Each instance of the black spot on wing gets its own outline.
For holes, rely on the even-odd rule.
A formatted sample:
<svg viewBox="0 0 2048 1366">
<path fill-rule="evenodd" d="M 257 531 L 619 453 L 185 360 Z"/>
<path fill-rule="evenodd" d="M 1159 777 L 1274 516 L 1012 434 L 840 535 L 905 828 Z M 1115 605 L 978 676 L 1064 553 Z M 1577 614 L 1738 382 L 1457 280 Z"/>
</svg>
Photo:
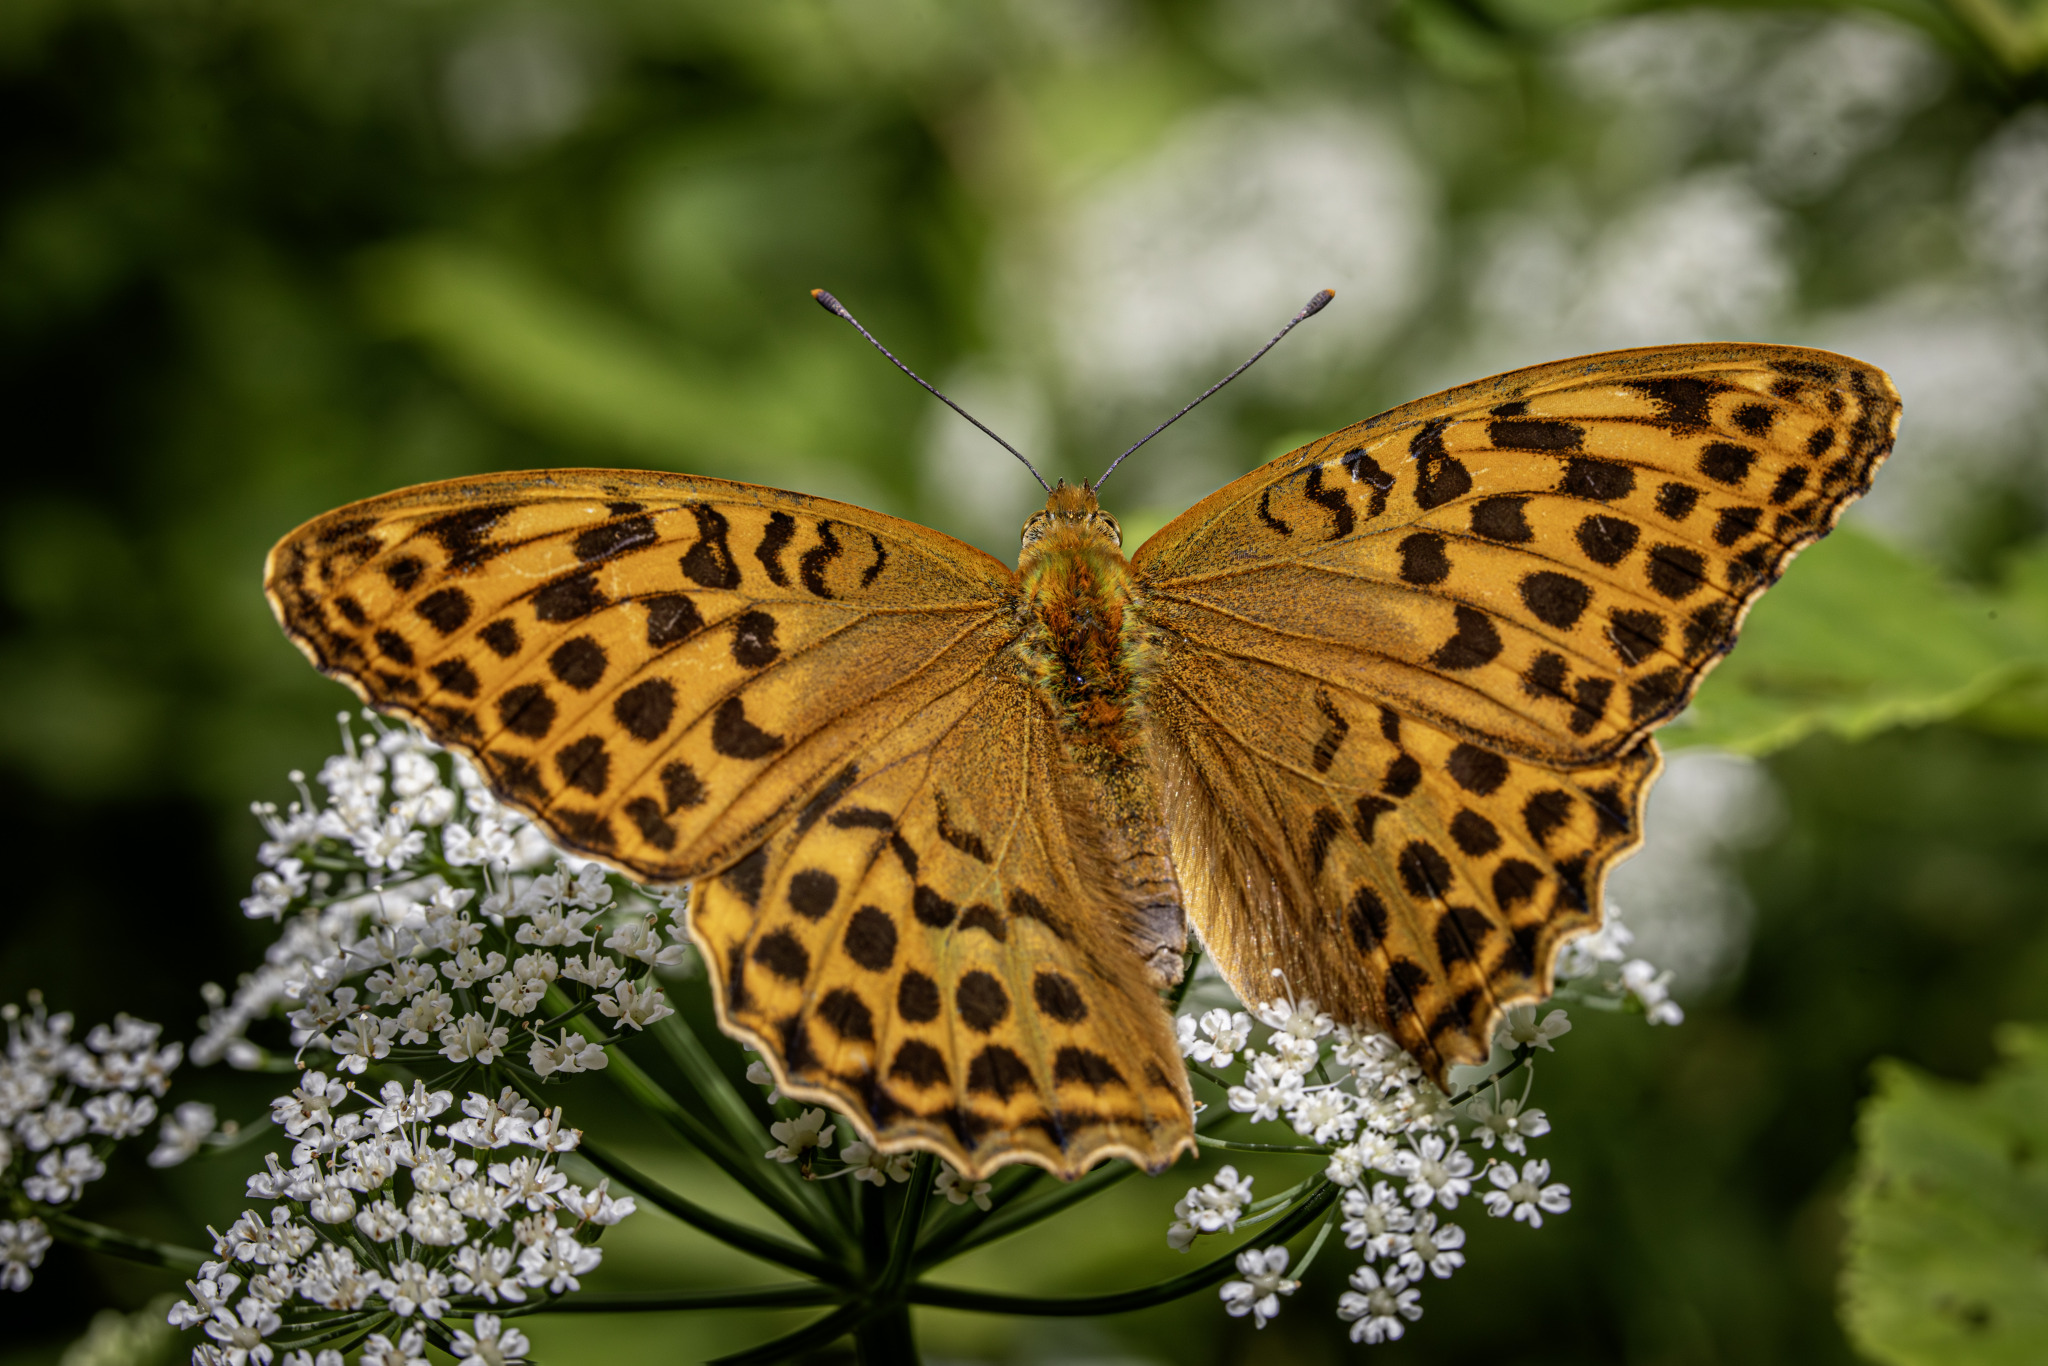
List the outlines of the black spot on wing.
<svg viewBox="0 0 2048 1366">
<path fill-rule="evenodd" d="M 1309 467 L 1304 486 L 1304 496 L 1332 514 L 1332 529 L 1326 541 L 1341 539 L 1355 528 L 1356 518 L 1343 488 L 1325 488 L 1323 484 L 1324 467 L 1320 464 Z"/>
<path fill-rule="evenodd" d="M 935 790 L 933 794 L 937 821 L 937 832 L 945 843 L 983 864 L 992 864 L 992 855 L 978 834 L 954 823 L 946 800 L 943 794 Z"/>
<path fill-rule="evenodd" d="M 1497 629 L 1484 613 L 1463 605 L 1457 605 L 1454 610 L 1456 629 L 1452 637 L 1433 653 L 1429 660 L 1439 668 L 1450 671 L 1460 671 L 1482 666 L 1497 658 L 1502 651 L 1503 643 Z"/>
<path fill-rule="evenodd" d="M 574 538 L 571 548 L 579 561 L 590 562 L 606 559 L 654 541 L 656 536 L 652 518 L 642 515 L 586 529 Z"/>
<path fill-rule="evenodd" d="M 780 656 L 782 650 L 776 640 L 778 622 L 773 615 L 758 609 L 751 609 L 734 619 L 731 656 L 742 668 L 760 669 Z"/>
<path fill-rule="evenodd" d="M 1440 583 L 1450 575 L 1451 564 L 1446 553 L 1444 536 L 1431 532 L 1415 532 L 1404 538 L 1399 546 L 1401 557 L 1400 577 L 1407 583 L 1424 586 Z"/>
<path fill-rule="evenodd" d="M 833 531 L 833 524 L 828 520 L 821 519 L 816 526 L 819 543 L 799 558 L 799 578 L 805 588 L 815 596 L 828 599 L 834 596 L 825 582 L 824 575 L 827 566 L 844 552 Z"/>
<path fill-rule="evenodd" d="M 714 715 L 711 733 L 712 746 L 716 752 L 730 758 L 749 760 L 762 758 L 781 749 L 785 742 L 783 737 L 767 732 L 746 718 L 743 700 L 736 695 L 721 703 Z"/>
<path fill-rule="evenodd" d="M 645 598 L 640 601 L 647 611 L 646 639 L 650 647 L 661 648 L 682 641 L 702 630 L 705 623 L 695 603 L 687 596 L 680 594 L 664 594 Z"/>
<path fill-rule="evenodd" d="M 1270 503 L 1273 494 L 1279 485 L 1267 485 L 1261 493 L 1257 506 L 1257 512 L 1262 522 L 1277 533 L 1284 536 L 1293 534 L 1291 525 L 1271 512 Z"/>
<path fill-rule="evenodd" d="M 1450 419 L 1436 419 L 1424 424 L 1410 441 L 1409 454 L 1417 466 L 1416 501 L 1426 512 L 1461 497 L 1472 489 L 1472 479 L 1465 465 L 1446 450 L 1442 435 L 1450 424 Z"/>
<path fill-rule="evenodd" d="M 697 539 L 680 558 L 680 566 L 686 577 L 703 588 L 732 589 L 740 586 L 741 576 L 728 545 L 730 523 L 724 515 L 709 504 L 694 503 L 687 505 L 697 524 Z"/>
<path fill-rule="evenodd" d="M 789 513 L 778 511 L 771 514 L 761 539 L 753 553 L 768 575 L 772 583 L 779 587 L 790 586 L 787 574 L 781 562 L 781 555 L 791 542 L 795 532 L 795 520 Z"/>
<path fill-rule="evenodd" d="M 1624 386 L 1648 397 L 1657 406 L 1661 420 L 1671 426 L 1683 428 L 1705 427 L 1711 424 L 1710 401 L 1713 395 L 1726 389 L 1724 384 L 1696 377 L 1670 377 L 1629 382 Z"/>
<path fill-rule="evenodd" d="M 532 595 L 531 602 L 537 619 L 548 622 L 558 622 L 576 620 L 593 613 L 608 605 L 608 600 L 597 585 L 594 571 L 580 571 L 561 578 L 539 589 Z"/>
<path fill-rule="evenodd" d="M 472 600 L 461 588 L 445 587 L 426 595 L 415 607 L 415 613 L 444 637 L 452 634 L 470 620 L 473 610 Z"/>
<path fill-rule="evenodd" d="M 1568 422 L 1526 418 L 1508 418 L 1489 423 L 1489 440 L 1499 449 L 1547 452 L 1580 450 L 1584 433 L 1583 428 Z"/>
<path fill-rule="evenodd" d="M 550 670 L 559 681 L 578 691 L 588 691 L 602 679 L 608 667 L 608 653 L 592 636 L 577 636 L 564 642 L 551 653 L 548 661 Z"/>
<path fill-rule="evenodd" d="M 675 711 L 676 693 L 673 683 L 666 679 L 647 679 L 621 692 L 613 703 L 614 717 L 633 738 L 647 743 L 657 739 L 667 730 Z"/>
<path fill-rule="evenodd" d="M 1525 577 L 1518 588 L 1523 602 L 1541 621 L 1560 629 L 1568 629 L 1575 624 L 1591 601 L 1592 591 L 1589 585 L 1573 577 L 1552 571 L 1541 571 Z"/>
<path fill-rule="evenodd" d="M 1476 535 L 1502 543 L 1523 544 L 1533 539 L 1534 533 L 1526 518 L 1524 508 L 1528 499 L 1523 496 L 1495 496 L 1479 500 L 1471 508 L 1471 529 Z"/>
<path fill-rule="evenodd" d="M 1558 491 L 1570 496 L 1605 502 L 1621 498 L 1633 491 L 1636 481 L 1635 471 L 1628 466 L 1598 459 L 1575 458 L 1568 461 Z"/>
</svg>

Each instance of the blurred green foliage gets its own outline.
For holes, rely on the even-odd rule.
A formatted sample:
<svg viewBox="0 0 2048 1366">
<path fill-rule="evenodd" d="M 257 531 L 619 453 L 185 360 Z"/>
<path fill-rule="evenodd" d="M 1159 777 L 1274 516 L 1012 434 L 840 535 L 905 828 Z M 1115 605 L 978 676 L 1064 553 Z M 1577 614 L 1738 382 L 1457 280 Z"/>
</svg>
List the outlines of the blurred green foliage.
<svg viewBox="0 0 2048 1366">
<path fill-rule="evenodd" d="M 2000 1064 L 1976 1087 L 1946 1082 L 1890 1060 L 1877 1068 L 1877 1093 L 1865 1104 L 1859 1126 L 1862 1150 L 1849 1204 L 1844 1319 L 1854 1340 L 1871 1358 L 1897 1366 L 2000 1366 L 2037 1361 L 2048 1335 L 2048 1262 L 2042 1256 L 2042 1229 L 2048 1226 L 2048 1180 L 2042 1158 L 2048 1151 L 2048 1029 L 2010 1026 L 1999 1034 Z"/>
<path fill-rule="evenodd" d="M 896 350 L 1056 473 L 1079 478 L 1237 359 L 1323 284 L 1339 302 L 1242 381 L 1122 470 L 1108 500 L 1136 531 L 1291 443 L 1424 392 L 1504 368 L 1612 346 L 1730 336 L 1835 346 L 1892 369 L 1908 405 L 1901 451 L 1849 528 L 1799 561 L 1671 740 L 1764 752 L 1777 814 L 1750 846 L 1711 865 L 1736 886 L 1722 967 L 1695 976 L 1682 1029 L 1589 1019 L 1542 1073 L 1551 1158 L 1576 1205 L 1538 1234 L 1470 1215 L 1471 1259 L 1391 1360 L 1762 1364 L 1852 1361 L 1834 1306 L 1854 1118 L 1873 1058 L 1976 1076 L 1998 1021 L 2048 1018 L 2048 568 L 2048 121 L 2042 0 L 1680 8 L 1607 0 L 586 0 L 205 0 L 17 0 L 0 8 L 0 376 L 13 474 L 0 508 L 0 798 L 16 851 L 14 904 L 0 928 L 0 1000 L 41 984 L 58 1008 L 190 1020 L 195 986 L 253 963 L 264 937 L 235 914 L 256 833 L 245 807 L 327 753 L 342 694 L 279 638 L 256 586 L 267 546 L 305 516 L 399 485 L 482 470 L 591 463 L 685 469 L 826 493 L 925 521 L 1008 557 L 1034 486 L 805 297 L 829 286 Z M 1324 1255 L 1312 1285 L 1262 1334 L 1203 1300 L 1102 1325 L 927 1318 L 933 1354 L 999 1361 L 1322 1362 L 1349 1355 L 1328 1306 L 1346 1259 Z M 977 1283 L 1059 1291 L 1108 1289 L 1183 1265 L 1162 1244 L 1179 1173 L 991 1256 Z M 63 1249 L 9 1314 L 0 1362 L 52 1361 L 104 1305 L 142 1306 L 165 1280 Z M 536 1322 L 547 1361 L 700 1356 L 742 1345 L 768 1325 L 738 1316 Z M 239 1209 L 239 1172 L 203 1162 L 168 1179 L 119 1170 L 98 1186 L 92 1217 L 173 1238 Z M 623 1228 L 676 1283 L 731 1275 L 651 1214 Z M 265 1079 L 207 1074 L 193 1090 L 252 1120 L 270 1092 Z"/>
</svg>

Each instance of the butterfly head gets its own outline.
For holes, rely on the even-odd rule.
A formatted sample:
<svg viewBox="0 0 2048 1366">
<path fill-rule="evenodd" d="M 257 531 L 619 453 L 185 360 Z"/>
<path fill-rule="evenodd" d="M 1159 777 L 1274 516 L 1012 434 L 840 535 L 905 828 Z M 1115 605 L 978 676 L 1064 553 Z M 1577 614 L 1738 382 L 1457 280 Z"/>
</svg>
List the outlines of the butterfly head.
<svg viewBox="0 0 2048 1366">
<path fill-rule="evenodd" d="M 1020 570 L 1027 559 L 1056 549 L 1106 548 L 1120 552 L 1122 541 L 1121 527 L 1115 518 L 1100 509 L 1095 492 L 1086 482 L 1070 486 L 1063 479 L 1050 492 L 1044 508 L 1030 517 L 1021 531 Z"/>
</svg>

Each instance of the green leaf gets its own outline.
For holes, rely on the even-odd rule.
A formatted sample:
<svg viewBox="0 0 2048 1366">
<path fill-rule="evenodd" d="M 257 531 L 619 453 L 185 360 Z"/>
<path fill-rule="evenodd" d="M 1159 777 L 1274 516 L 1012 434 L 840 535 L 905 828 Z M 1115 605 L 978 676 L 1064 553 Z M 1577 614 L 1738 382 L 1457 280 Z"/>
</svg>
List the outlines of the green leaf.
<svg viewBox="0 0 2048 1366">
<path fill-rule="evenodd" d="M 1849 1228 L 1841 1314 L 1858 1349 L 1888 1366 L 1999 1366 L 2039 1362 L 2048 1336 L 2048 1027 L 2012 1025 L 2001 1031 L 1997 1042 L 2005 1061 L 1976 1086 L 1946 1082 L 1889 1059 L 1876 1065 L 1877 1094 L 1862 1108 L 1858 1173 L 1847 1203 Z"/>
<path fill-rule="evenodd" d="M 2048 547 L 2036 547 L 2016 562 L 2003 592 L 1986 595 L 1947 581 L 1934 568 L 1847 527 L 1802 556 L 1749 614 L 1736 649 L 1706 681 L 1690 709 L 1663 735 L 1669 747 L 1717 746 L 1754 755 L 1776 750 L 1820 730 L 1858 739 L 1893 726 L 1939 720 L 2026 696 L 2048 675 Z M 2048 710 L 2030 709 L 2022 702 L 2002 726 L 2025 729 L 2037 718 L 2048 727 Z"/>
</svg>

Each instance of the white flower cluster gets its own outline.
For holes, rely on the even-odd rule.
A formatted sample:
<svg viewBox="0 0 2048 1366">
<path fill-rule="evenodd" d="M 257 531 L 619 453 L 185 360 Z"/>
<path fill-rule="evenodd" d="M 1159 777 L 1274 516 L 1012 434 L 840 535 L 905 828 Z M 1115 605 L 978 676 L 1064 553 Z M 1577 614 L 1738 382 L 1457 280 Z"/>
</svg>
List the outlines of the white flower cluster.
<svg viewBox="0 0 2048 1366">
<path fill-rule="evenodd" d="M 314 1070 L 273 1104 L 272 1118 L 293 1141 L 288 1165 L 272 1153 L 266 1171 L 248 1178 L 248 1195 L 272 1203 L 267 1216 L 251 1209 L 214 1238 L 213 1254 L 167 1317 L 176 1328 L 201 1328 L 207 1339 L 192 1355 L 196 1366 L 243 1366 L 270 1361 L 279 1348 L 300 1347 L 284 1360 L 337 1366 L 342 1358 L 330 1349 L 315 1357 L 304 1344 L 398 1321 L 397 1336 L 374 1334 L 362 1346 L 364 1363 L 424 1361 L 423 1320 L 475 1315 L 471 1330 L 454 1338 L 456 1354 L 510 1363 L 528 1348 L 523 1335 L 502 1326 L 488 1308 L 572 1292 L 602 1258 L 594 1238 L 634 1211 L 633 1199 L 572 1185 L 556 1161 L 581 1141 L 557 1109 L 544 1114 L 508 1086 L 494 1097 L 472 1091 L 456 1110 L 454 1092 L 388 1080 L 368 1103 L 352 1082 Z"/>
<path fill-rule="evenodd" d="M 216 987 L 194 1059 L 258 1067 L 266 1052 L 247 1037 L 251 1025 L 281 1009 L 288 1014 L 293 1047 L 331 1052 L 339 1069 L 357 1075 L 376 1062 L 519 1063 L 540 1078 L 605 1067 L 603 1046 L 541 1011 L 550 992 L 618 1028 L 644 1029 L 674 1012 L 650 972 L 681 967 L 689 957 L 682 899 L 669 892 L 656 904 L 596 864 L 558 856 L 533 823 L 495 800 L 468 762 L 440 750 L 413 730 L 383 725 L 359 740 L 343 718 L 344 753 L 329 759 L 317 775 L 327 799 L 317 802 L 298 773 L 301 798 L 281 813 L 268 803 L 254 807 L 268 837 L 259 850 L 260 872 L 243 908 L 251 917 L 279 919 L 282 929 L 262 968 L 243 978 L 231 999 Z"/>
<path fill-rule="evenodd" d="M 1229 1108 L 1256 1123 L 1286 1123 L 1305 1141 L 1291 1150 L 1325 1155 L 1324 1179 L 1344 1189 L 1333 1216 L 1348 1248 L 1363 1255 L 1336 1310 L 1357 1343 L 1393 1342 L 1422 1314 L 1419 1285 L 1427 1277 L 1447 1278 L 1464 1263 L 1465 1231 L 1440 1217 L 1476 1193 L 1487 1213 L 1541 1226 L 1544 1216 L 1569 1210 L 1570 1190 L 1549 1180 L 1549 1163 L 1527 1159 L 1528 1142 L 1551 1131 L 1546 1113 L 1529 1105 L 1530 1058 L 1572 1027 L 1566 1012 L 1519 1005 L 1506 1013 L 1496 1036 L 1496 1054 L 1487 1069 L 1457 1069 L 1479 1083 L 1455 1098 L 1438 1089 L 1390 1036 L 1338 1026 L 1310 1000 L 1280 999 L 1246 1012 L 1215 1008 L 1177 1021 L 1182 1052 L 1225 1086 Z M 1250 1178 L 1225 1165 L 1209 1183 L 1191 1188 L 1178 1203 L 1167 1236 L 1170 1247 L 1185 1252 L 1200 1236 L 1232 1232 L 1284 1213 L 1300 1189 L 1259 1202 Z M 1246 1250 L 1237 1259 L 1240 1276 L 1220 1288 L 1226 1311 L 1263 1325 L 1300 1283 L 1288 1277 L 1288 1251 L 1276 1246 Z M 1612 996 L 1596 974 L 1627 955 L 1600 941 L 1582 953 L 1595 989 Z M 1502 1073 L 1524 1068 L 1519 1095 L 1505 1092 Z M 1607 941 L 1626 950 L 1626 930 L 1611 920 Z M 1263 1045 L 1253 1047 L 1254 1018 L 1268 1030 Z M 1235 1079 L 1217 1074 L 1236 1063 L 1242 1067 Z"/>
<path fill-rule="evenodd" d="M 81 1198 L 88 1184 L 106 1174 L 106 1158 L 115 1144 L 145 1132 L 158 1117 L 158 1104 L 184 1054 L 179 1043 L 160 1043 L 161 1026 L 122 1015 L 89 1031 L 83 1043 L 72 1040 L 73 1016 L 48 1013 L 39 995 L 31 992 L 28 1013 L 11 1003 L 0 1009 L 7 1026 L 7 1048 L 0 1060 L 0 1206 L 66 1208 Z M 26 1290 L 52 1241 L 45 1220 L 34 1213 L 0 1222 L 0 1288 Z M 151 1164 L 164 1167 L 183 1160 L 215 1133 L 212 1107 L 188 1102 L 164 1119 Z"/>
</svg>

